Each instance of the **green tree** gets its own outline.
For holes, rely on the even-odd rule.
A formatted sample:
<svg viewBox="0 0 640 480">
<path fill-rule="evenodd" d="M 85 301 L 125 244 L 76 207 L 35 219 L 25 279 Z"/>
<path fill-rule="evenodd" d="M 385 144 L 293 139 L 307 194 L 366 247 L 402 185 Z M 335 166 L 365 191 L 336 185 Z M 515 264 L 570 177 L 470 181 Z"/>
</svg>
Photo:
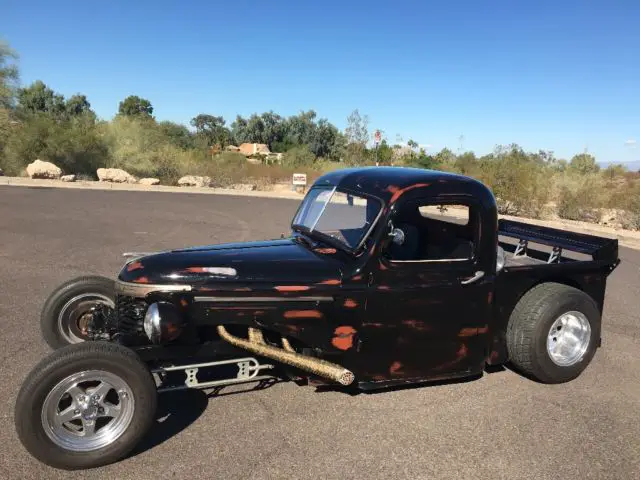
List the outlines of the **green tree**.
<svg viewBox="0 0 640 480">
<path fill-rule="evenodd" d="M 153 107 L 149 100 L 133 95 L 129 96 L 119 103 L 118 114 L 122 116 L 145 118 L 152 119 Z"/>
<path fill-rule="evenodd" d="M 65 110 L 67 114 L 71 116 L 86 115 L 93 115 L 93 111 L 91 110 L 91 106 L 85 95 L 77 94 L 67 99 L 65 105 Z"/>
<path fill-rule="evenodd" d="M 0 108 L 8 109 L 13 106 L 14 99 L 19 77 L 19 73 L 16 61 L 18 57 L 17 53 L 10 48 L 8 44 L 4 42 L 0 42 Z"/>
<path fill-rule="evenodd" d="M 221 116 L 214 116 L 206 114 L 199 114 L 191 120 L 191 124 L 196 130 L 196 136 L 204 143 L 206 147 L 217 146 L 223 147 L 229 144 L 231 135 L 229 130 L 225 126 L 225 119 Z"/>
<path fill-rule="evenodd" d="M 158 123 L 158 129 L 170 144 L 185 150 L 195 147 L 194 146 L 193 136 L 187 127 L 181 124 L 169 121 L 163 121 Z"/>
<path fill-rule="evenodd" d="M 359 110 L 355 109 L 347 118 L 347 126 L 345 130 L 346 146 L 346 159 L 349 164 L 360 164 L 366 161 L 367 155 L 367 143 L 369 139 L 368 128 L 368 116 L 361 116 Z"/>
<path fill-rule="evenodd" d="M 445 165 L 452 165 L 456 162 L 456 158 L 455 154 L 448 148 L 444 148 L 434 156 L 438 164 Z"/>
<path fill-rule="evenodd" d="M 412 149 L 415 150 L 418 148 L 419 144 L 412 139 L 409 139 L 407 143 L 407 146 Z"/>
<path fill-rule="evenodd" d="M 46 114 L 50 115 L 54 118 L 59 118 L 64 116 L 66 112 L 66 103 L 63 95 L 57 93 L 47 86 L 44 82 L 37 80 L 29 86 L 18 90 L 18 110 L 22 116 L 34 114 Z"/>
<path fill-rule="evenodd" d="M 569 168 L 581 174 L 586 174 L 599 172 L 600 168 L 596 162 L 596 158 L 591 155 L 586 153 L 582 153 L 574 156 L 571 160 L 569 164 Z"/>
</svg>

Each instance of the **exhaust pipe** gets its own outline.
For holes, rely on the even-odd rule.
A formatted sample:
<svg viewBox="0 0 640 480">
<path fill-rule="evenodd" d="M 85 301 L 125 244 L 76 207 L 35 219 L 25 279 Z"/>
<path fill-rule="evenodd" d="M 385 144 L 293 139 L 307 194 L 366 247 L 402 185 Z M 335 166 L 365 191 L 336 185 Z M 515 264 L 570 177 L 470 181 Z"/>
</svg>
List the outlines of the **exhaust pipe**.
<svg viewBox="0 0 640 480">
<path fill-rule="evenodd" d="M 355 377 L 352 372 L 339 365 L 320 359 L 311 357 L 290 351 L 268 345 L 262 340 L 262 331 L 255 329 L 249 328 L 249 340 L 243 339 L 235 336 L 228 333 L 224 326 L 218 324 L 217 331 L 221 338 L 233 345 L 247 350 L 255 354 L 266 357 L 334 381 L 346 386 L 350 385 L 354 381 Z"/>
</svg>

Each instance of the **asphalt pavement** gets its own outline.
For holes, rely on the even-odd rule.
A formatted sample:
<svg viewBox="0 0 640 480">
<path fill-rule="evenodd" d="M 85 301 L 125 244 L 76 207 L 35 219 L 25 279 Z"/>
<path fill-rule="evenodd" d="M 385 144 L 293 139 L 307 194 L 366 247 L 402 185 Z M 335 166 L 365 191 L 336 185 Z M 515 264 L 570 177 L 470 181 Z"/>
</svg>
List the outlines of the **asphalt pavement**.
<svg viewBox="0 0 640 480">
<path fill-rule="evenodd" d="M 540 385 L 509 370 L 487 373 L 475 380 L 354 395 L 283 382 L 255 391 L 246 386 L 223 390 L 218 396 L 192 390 L 161 395 L 157 424 L 131 457 L 108 467 L 82 472 L 63 472 L 46 467 L 29 456 L 17 439 L 12 419 L 16 394 L 27 372 L 49 351 L 39 332 L 39 310 L 51 290 L 69 278 L 88 273 L 113 276 L 120 269 L 124 251 L 147 251 L 220 242 L 275 238 L 287 231 L 297 201 L 258 198 L 171 193 L 120 192 L 38 188 L 0 187 L 0 354 L 2 358 L 0 390 L 0 479 L 98 478 L 112 479 L 204 478 L 233 479 L 294 478 L 317 479 L 400 479 L 480 478 L 501 479 L 640 479 L 640 251 L 621 249 L 622 265 L 609 277 L 603 323 L 603 345 L 586 371 L 575 381 L 562 385 Z"/>
</svg>

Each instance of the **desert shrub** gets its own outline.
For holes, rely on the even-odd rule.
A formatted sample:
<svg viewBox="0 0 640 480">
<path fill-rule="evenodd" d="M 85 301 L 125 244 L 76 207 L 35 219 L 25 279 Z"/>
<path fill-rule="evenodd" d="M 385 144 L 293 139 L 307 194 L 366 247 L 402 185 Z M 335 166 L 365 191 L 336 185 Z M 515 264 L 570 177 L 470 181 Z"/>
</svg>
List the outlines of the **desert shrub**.
<svg viewBox="0 0 640 480">
<path fill-rule="evenodd" d="M 65 173 L 76 173 L 95 174 L 95 170 L 106 162 L 108 155 L 108 148 L 101 136 L 92 117 L 81 116 L 66 120 L 57 120 L 47 115 L 36 114 L 30 116 L 12 129 L 11 134 L 7 137 L 4 152 L 4 166 L 9 174 L 18 175 L 26 166 L 37 158 L 57 164 Z"/>
<path fill-rule="evenodd" d="M 601 209 L 604 205 L 604 198 L 606 191 L 604 183 L 601 176 L 593 174 L 591 175 L 568 175 L 564 177 L 559 187 L 557 202 L 557 212 L 559 217 L 564 219 L 594 222 L 599 222 L 601 218 Z"/>
<path fill-rule="evenodd" d="M 629 182 L 624 190 L 624 199 L 621 199 L 619 204 L 624 210 L 620 218 L 623 228 L 638 230 L 640 230 L 640 180 L 636 180 L 635 182 Z"/>
<path fill-rule="evenodd" d="M 297 146 L 292 148 L 285 153 L 283 158 L 282 165 L 286 167 L 292 168 L 296 167 L 309 166 L 313 165 L 315 158 L 314 154 L 310 151 L 309 146 L 303 145 L 301 146 Z"/>
<path fill-rule="evenodd" d="M 498 210 L 500 214 L 528 216 L 534 218 L 540 218 L 543 214 L 549 198 L 550 189 L 548 179 L 542 167 L 531 161 L 507 155 L 479 162 L 478 170 L 472 175 L 485 183 L 492 189 L 497 201 Z"/>
</svg>

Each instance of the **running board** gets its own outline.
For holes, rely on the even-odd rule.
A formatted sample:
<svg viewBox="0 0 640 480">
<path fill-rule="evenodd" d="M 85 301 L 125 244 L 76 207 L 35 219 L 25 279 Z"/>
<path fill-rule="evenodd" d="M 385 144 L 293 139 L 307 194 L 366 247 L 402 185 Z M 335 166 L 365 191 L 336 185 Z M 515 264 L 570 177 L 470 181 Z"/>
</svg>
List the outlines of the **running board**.
<svg viewBox="0 0 640 480">
<path fill-rule="evenodd" d="M 168 391 L 179 390 L 193 388 L 202 389 L 207 388 L 239 384 L 270 379 L 274 378 L 269 375 L 258 375 L 263 370 L 269 370 L 275 367 L 270 364 L 260 364 L 254 357 L 243 358 L 178 366 L 162 367 L 151 370 L 151 373 L 156 374 L 162 379 L 169 372 L 181 371 L 185 373 L 186 378 L 183 385 L 174 385 L 166 386 L 160 385 L 157 390 L 160 393 Z M 234 364 L 239 368 L 236 377 L 232 378 L 201 382 L 197 375 L 200 370 L 226 365 L 232 365 Z"/>
</svg>

